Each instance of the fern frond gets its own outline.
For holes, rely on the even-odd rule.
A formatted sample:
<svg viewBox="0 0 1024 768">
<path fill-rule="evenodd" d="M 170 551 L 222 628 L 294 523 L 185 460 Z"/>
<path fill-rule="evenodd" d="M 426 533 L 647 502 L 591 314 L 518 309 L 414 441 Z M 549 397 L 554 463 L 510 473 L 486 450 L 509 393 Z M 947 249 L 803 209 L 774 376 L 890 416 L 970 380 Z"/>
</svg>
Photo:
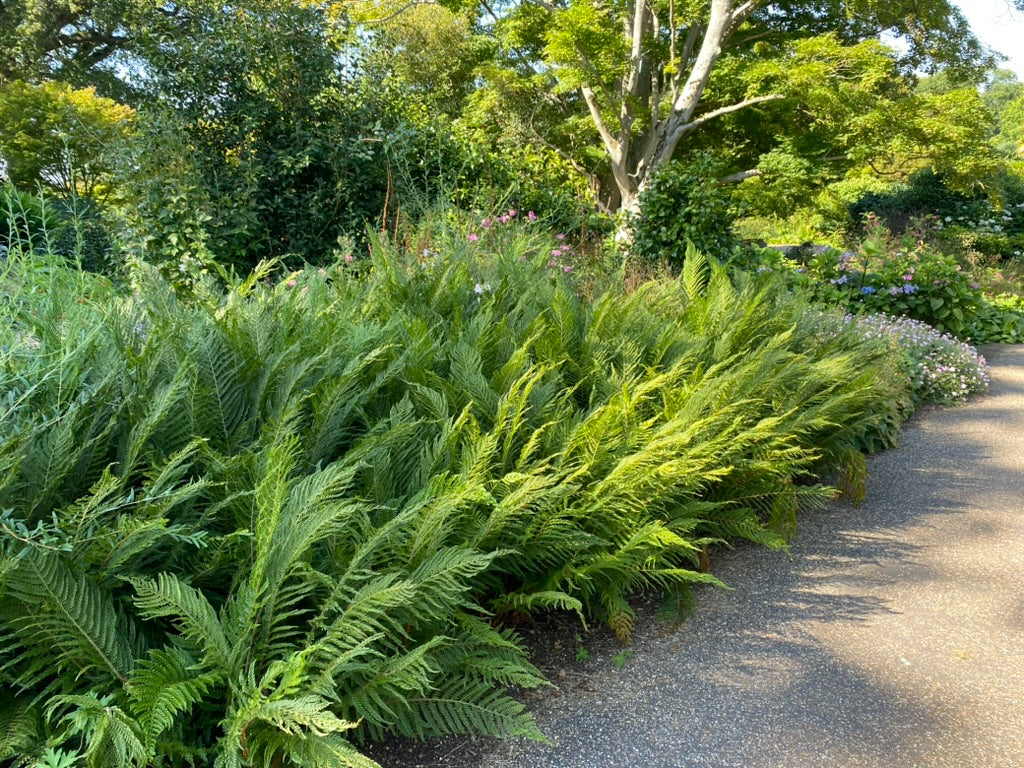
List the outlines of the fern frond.
<svg viewBox="0 0 1024 768">
<path fill-rule="evenodd" d="M 134 663 L 134 650 L 130 639 L 135 636 L 134 628 L 116 609 L 109 593 L 102 590 L 85 575 L 71 570 L 57 553 L 37 549 L 24 552 L 15 568 L 6 574 L 6 595 L 21 605 L 21 613 L 7 618 L 22 645 L 21 662 L 15 665 L 18 683 L 32 688 L 70 666 L 80 675 L 96 674 L 121 683 L 127 682 Z"/>
<path fill-rule="evenodd" d="M 499 596 L 490 602 L 490 607 L 496 614 L 506 614 L 516 612 L 527 614 L 533 614 L 544 611 L 559 610 L 576 613 L 584 625 L 583 605 L 580 600 L 560 591 L 548 590 L 522 593 L 517 591 Z"/>
<path fill-rule="evenodd" d="M 131 702 L 131 710 L 152 743 L 164 732 L 171 728 L 179 716 L 187 715 L 196 704 L 202 702 L 210 689 L 225 682 L 223 674 L 198 672 L 181 650 L 152 649 L 146 658 L 140 660 L 126 686 Z"/>
<path fill-rule="evenodd" d="M 211 664 L 217 671 L 228 672 L 232 670 L 232 644 L 227 637 L 214 609 L 201 591 L 183 583 L 174 574 L 160 573 L 155 580 L 137 577 L 129 579 L 136 591 L 135 604 L 143 617 L 152 619 L 169 618 L 183 638 L 201 654 L 204 664 Z"/>
<path fill-rule="evenodd" d="M 357 748 L 347 741 L 335 735 L 319 736 L 313 734 L 287 740 L 282 751 L 289 756 L 295 765 L 304 768 L 382 768 L 379 764 L 359 752 Z"/>
<path fill-rule="evenodd" d="M 398 724 L 398 729 L 404 735 L 422 738 L 441 735 L 471 733 L 480 733 L 498 738 L 523 737 L 539 741 L 546 740 L 523 704 L 481 682 L 469 680 L 454 680 L 443 685 L 429 695 L 410 697 L 408 704 L 414 716 L 408 725 Z"/>
<path fill-rule="evenodd" d="M 32 704 L 29 697 L 16 695 L 15 692 L 5 686 L 0 686 L 0 760 L 11 760 L 16 766 L 23 761 L 28 762 L 43 746 L 41 714 L 37 706 Z"/>
<path fill-rule="evenodd" d="M 59 713 L 66 711 L 60 719 L 71 735 L 80 735 L 85 745 L 85 757 L 90 768 L 104 768 L 109 765 L 144 768 L 153 756 L 146 744 L 144 735 L 139 723 L 114 704 L 112 696 L 100 696 L 93 692 L 82 695 L 64 695 L 52 697 L 47 706 L 47 717 L 52 719 Z"/>
<path fill-rule="evenodd" d="M 708 285 L 710 277 L 710 266 L 707 257 L 695 247 L 692 242 L 687 242 L 683 267 L 681 278 L 685 295 L 690 302 L 695 302 L 702 296 Z"/>
</svg>

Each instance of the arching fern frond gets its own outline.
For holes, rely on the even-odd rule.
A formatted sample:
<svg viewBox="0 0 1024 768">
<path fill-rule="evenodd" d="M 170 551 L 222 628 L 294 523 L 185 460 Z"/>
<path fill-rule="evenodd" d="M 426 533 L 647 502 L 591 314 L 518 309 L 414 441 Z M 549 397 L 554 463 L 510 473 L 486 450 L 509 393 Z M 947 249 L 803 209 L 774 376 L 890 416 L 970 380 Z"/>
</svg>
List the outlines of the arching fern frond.
<svg viewBox="0 0 1024 768">
<path fill-rule="evenodd" d="M 58 553 L 40 549 L 24 551 L 17 564 L 6 576 L 6 593 L 9 601 L 20 606 L 16 613 L 4 617 L 19 641 L 20 649 L 15 665 L 17 683 L 31 689 L 48 680 L 51 685 L 62 672 L 73 669 L 78 676 L 94 677 L 125 683 L 134 665 L 134 650 L 131 640 L 135 633 L 128 620 L 117 611 L 110 594 L 67 565 Z"/>
<path fill-rule="evenodd" d="M 147 657 L 139 661 L 126 686 L 131 702 L 131 711 L 142 727 L 149 743 L 153 743 L 163 732 L 171 728 L 179 717 L 188 714 L 194 706 L 202 701 L 212 687 L 225 683 L 224 674 L 199 672 L 188 657 L 179 649 L 151 649 Z"/>
<path fill-rule="evenodd" d="M 180 633 L 180 637 L 199 652 L 204 663 L 221 672 L 231 672 L 233 665 L 232 643 L 226 635 L 215 610 L 201 591 L 183 583 L 174 574 L 160 573 L 156 579 L 134 578 L 129 580 L 136 590 L 135 604 L 144 617 L 152 619 L 169 618 Z"/>
</svg>

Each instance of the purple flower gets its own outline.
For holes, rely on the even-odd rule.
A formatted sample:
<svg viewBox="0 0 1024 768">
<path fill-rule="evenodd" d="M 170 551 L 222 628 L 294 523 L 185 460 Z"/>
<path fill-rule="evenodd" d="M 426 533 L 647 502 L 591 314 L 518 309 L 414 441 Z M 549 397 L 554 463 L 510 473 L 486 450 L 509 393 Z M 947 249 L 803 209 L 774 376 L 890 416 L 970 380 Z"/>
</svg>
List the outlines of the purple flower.
<svg viewBox="0 0 1024 768">
<path fill-rule="evenodd" d="M 563 271 L 563 272 L 567 274 L 571 272 L 573 268 L 573 267 L 569 265 L 566 265 L 562 267 Z"/>
<path fill-rule="evenodd" d="M 904 285 L 902 290 L 904 294 L 912 294 L 918 291 L 918 287 L 910 283 Z"/>
<path fill-rule="evenodd" d="M 901 289 L 897 286 L 893 286 L 888 289 L 888 293 L 892 296 L 896 296 L 901 293 Z"/>
<path fill-rule="evenodd" d="M 491 219 L 490 218 L 486 218 L 481 222 L 481 226 L 484 228 L 489 228 L 492 224 L 493 223 Z"/>
<path fill-rule="evenodd" d="M 527 212 L 527 217 L 529 221 L 535 221 L 537 218 L 537 216 L 533 210 Z"/>
<path fill-rule="evenodd" d="M 566 236 L 564 233 L 560 233 L 555 236 L 557 240 L 564 240 Z"/>
<path fill-rule="evenodd" d="M 563 253 L 561 249 L 556 248 L 551 250 L 551 255 L 555 257 L 560 257 Z"/>
<path fill-rule="evenodd" d="M 872 286 L 863 286 L 861 289 L 861 293 L 867 295 L 875 294 L 878 291 Z"/>
</svg>

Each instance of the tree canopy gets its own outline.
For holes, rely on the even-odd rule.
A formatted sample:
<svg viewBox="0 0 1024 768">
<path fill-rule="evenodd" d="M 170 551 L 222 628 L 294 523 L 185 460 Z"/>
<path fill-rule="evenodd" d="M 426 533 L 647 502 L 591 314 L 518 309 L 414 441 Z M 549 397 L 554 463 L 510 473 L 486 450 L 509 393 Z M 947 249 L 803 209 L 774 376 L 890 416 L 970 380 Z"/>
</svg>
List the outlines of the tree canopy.
<svg viewBox="0 0 1024 768">
<path fill-rule="evenodd" d="M 485 179 L 536 199 L 536 189 L 586 193 L 604 212 L 637 211 L 641 193 L 670 161 L 712 155 L 721 181 L 746 181 L 744 195 L 766 210 L 785 210 L 824 185 L 869 174 L 884 180 L 904 177 L 924 166 L 964 189 L 991 173 L 998 155 L 1012 157 L 1019 133 L 1007 88 L 994 82 L 982 98 L 976 88 L 998 58 L 975 39 L 960 11 L 949 0 L 351 0 L 351 2 L 244 0 L 227 6 L 218 0 L 141 4 L 137 0 L 6 0 L 0 5 L 0 43 L 11 53 L 0 63 L 0 83 L 61 81 L 177 120 L 195 175 L 211 203 L 215 239 L 227 250 L 263 243 L 260 252 L 312 254 L 374 217 L 404 179 L 413 189 L 457 188 L 454 195 Z M 916 86 L 922 75 L 933 72 L 950 86 L 929 91 Z M 533 193 L 515 179 L 534 179 Z"/>
<path fill-rule="evenodd" d="M 624 2 L 527 0 L 501 3 L 447 1 L 443 4 L 471 16 L 478 33 L 490 36 L 497 45 L 482 91 L 495 90 L 507 98 L 476 97 L 476 106 L 492 106 L 491 117 L 563 154 L 590 177 L 607 209 L 631 208 L 652 172 L 688 147 L 701 145 L 699 135 L 710 132 L 748 150 L 760 145 L 762 155 L 809 142 L 775 129 L 781 119 L 793 130 L 798 122 L 820 135 L 867 103 L 908 93 L 914 71 L 943 69 L 961 78 L 977 80 L 994 59 L 972 35 L 962 14 L 947 1 L 878 3 L 870 0 L 771 3 L 731 0 L 669 0 Z M 755 132 L 734 133 L 744 124 L 735 120 L 724 129 L 715 124 L 746 110 L 774 136 L 771 147 Z M 902 53 L 875 42 L 881 33 L 903 40 Z M 757 168 L 759 158 L 749 158 L 750 168 L 735 168 L 740 172 Z M 854 73 L 863 79 L 854 88 L 850 88 Z M 601 151 L 593 152 L 595 135 Z"/>
</svg>

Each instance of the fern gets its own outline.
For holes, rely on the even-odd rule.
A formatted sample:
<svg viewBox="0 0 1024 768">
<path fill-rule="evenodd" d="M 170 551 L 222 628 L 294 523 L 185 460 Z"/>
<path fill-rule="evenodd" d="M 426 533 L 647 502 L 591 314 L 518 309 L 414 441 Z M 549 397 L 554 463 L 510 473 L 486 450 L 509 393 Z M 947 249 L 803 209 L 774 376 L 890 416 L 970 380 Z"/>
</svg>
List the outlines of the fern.
<svg viewBox="0 0 1024 768">
<path fill-rule="evenodd" d="M 135 578 L 129 579 L 136 592 L 135 603 L 142 617 L 151 619 L 170 618 L 185 641 L 199 653 L 204 664 L 223 673 L 231 673 L 235 669 L 233 644 L 225 633 L 215 610 L 202 592 L 183 583 L 174 574 L 162 573 L 155 579 Z"/>
<path fill-rule="evenodd" d="M 137 722 L 113 703 L 113 696 L 101 696 L 92 692 L 82 695 L 62 695 L 53 697 L 47 705 L 47 716 L 52 719 L 60 712 L 66 712 L 59 721 L 65 725 L 70 736 L 80 736 L 86 745 L 84 755 L 87 765 L 91 768 L 105 768 L 109 765 L 142 767 L 148 764 L 153 755 Z"/>
<path fill-rule="evenodd" d="M 480 733 L 499 738 L 518 736 L 540 740 L 544 738 L 521 703 L 492 689 L 487 683 L 459 680 L 442 686 L 428 697 L 411 697 L 407 703 L 415 716 L 411 721 L 415 725 L 407 734 L 422 738 L 429 735 L 437 735 L 467 733 Z"/>
<path fill-rule="evenodd" d="M 20 686 L 30 689 L 40 685 L 56 686 L 61 675 L 73 671 L 76 676 L 121 683 L 127 681 L 134 664 L 133 627 L 117 610 L 110 595 L 83 575 L 70 569 L 58 554 L 43 550 L 23 551 L 16 567 L 6 573 L 6 596 L 13 609 L 4 616 L 18 642 L 18 648 L 13 665 L 17 672 L 14 678 Z"/>
<path fill-rule="evenodd" d="M 223 675 L 205 673 L 197 674 L 192 659 L 180 649 L 152 649 L 146 658 L 140 660 L 125 686 L 131 702 L 131 710 L 146 735 L 148 744 L 153 745 L 164 732 L 172 728 L 178 718 L 189 714 L 193 707 L 203 701 L 212 687 L 226 683 Z"/>
</svg>

